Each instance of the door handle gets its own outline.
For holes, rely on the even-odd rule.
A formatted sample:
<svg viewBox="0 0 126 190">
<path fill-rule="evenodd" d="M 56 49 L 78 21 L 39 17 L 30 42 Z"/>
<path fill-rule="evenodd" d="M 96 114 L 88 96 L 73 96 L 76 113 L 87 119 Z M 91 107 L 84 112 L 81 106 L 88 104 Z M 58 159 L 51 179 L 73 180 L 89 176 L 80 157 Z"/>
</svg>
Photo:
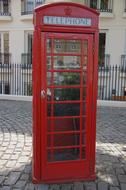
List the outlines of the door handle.
<svg viewBox="0 0 126 190">
<path fill-rule="evenodd" d="M 46 96 L 46 94 L 45 90 L 41 90 L 41 97 L 43 100 Z"/>
</svg>

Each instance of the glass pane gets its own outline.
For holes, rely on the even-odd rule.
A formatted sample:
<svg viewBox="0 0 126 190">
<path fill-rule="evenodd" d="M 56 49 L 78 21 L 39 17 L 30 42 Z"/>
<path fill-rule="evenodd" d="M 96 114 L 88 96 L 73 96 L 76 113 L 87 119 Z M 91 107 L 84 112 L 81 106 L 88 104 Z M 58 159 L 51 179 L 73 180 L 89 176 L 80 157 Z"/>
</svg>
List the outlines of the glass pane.
<svg viewBox="0 0 126 190">
<path fill-rule="evenodd" d="M 4 35 L 4 51 L 5 53 L 9 53 L 9 33 L 4 33 L 3 37 Z"/>
<path fill-rule="evenodd" d="M 70 149 L 64 149 L 54 150 L 54 154 L 52 157 L 51 151 L 48 151 L 48 157 L 47 155 L 48 158 L 49 163 L 50 162 L 57 161 L 61 161 L 74 160 L 78 160 L 80 157 L 80 149 L 78 148 L 72 148 Z"/>
<path fill-rule="evenodd" d="M 47 104 L 47 116 L 51 116 L 51 112 L 52 106 L 51 104 Z"/>
<path fill-rule="evenodd" d="M 86 103 L 83 103 L 83 114 L 85 117 L 86 113 Z"/>
<path fill-rule="evenodd" d="M 82 151 L 82 159 L 86 159 L 86 150 L 83 146 Z"/>
<path fill-rule="evenodd" d="M 66 118 L 62 119 L 57 118 L 53 120 L 48 119 L 47 122 L 47 126 L 48 132 L 51 132 L 53 130 L 54 132 L 73 131 L 79 131 L 80 129 L 80 118 Z M 51 124 L 53 122 L 54 125 L 52 130 L 51 125 Z M 85 128 L 85 124 L 83 121 L 83 129 Z"/>
<path fill-rule="evenodd" d="M 82 120 L 82 130 L 85 131 L 86 129 L 86 117 L 83 117 Z"/>
<path fill-rule="evenodd" d="M 76 73 L 64 72 L 55 72 L 54 75 L 54 84 L 57 85 L 80 85 L 80 73 Z"/>
<path fill-rule="evenodd" d="M 51 39 L 47 39 L 47 45 L 46 43 L 47 47 L 47 53 L 51 53 L 51 42 L 52 44 Z"/>
<path fill-rule="evenodd" d="M 80 69 L 81 60 L 79 56 L 55 56 L 54 59 L 54 69 Z"/>
<path fill-rule="evenodd" d="M 52 83 L 52 76 L 51 72 L 47 72 L 47 85 L 51 85 Z"/>
<path fill-rule="evenodd" d="M 85 145 L 86 143 L 86 136 L 84 131 L 82 134 L 82 145 Z"/>
<path fill-rule="evenodd" d="M 51 68 L 51 56 L 47 56 L 46 65 L 47 63 L 47 70 L 50 70 Z"/>
<path fill-rule="evenodd" d="M 61 39 L 58 39 L 54 40 L 54 53 L 81 53 L 81 41 L 79 40 L 71 40 Z"/>
<path fill-rule="evenodd" d="M 56 88 L 58 89 L 54 89 L 54 100 L 60 101 L 71 100 L 80 100 L 80 89 L 78 88 L 68 88 L 70 89 L 62 88 L 63 89 Z"/>
<path fill-rule="evenodd" d="M 83 88 L 83 100 L 86 100 L 86 88 Z"/>
<path fill-rule="evenodd" d="M 83 84 L 86 85 L 87 81 L 87 73 L 85 72 L 83 72 Z"/>
<path fill-rule="evenodd" d="M 84 55 L 88 55 L 88 41 L 86 39 L 84 42 Z"/>
<path fill-rule="evenodd" d="M 51 147 L 51 136 L 53 136 L 53 145 L 54 147 L 65 146 L 75 146 L 80 144 L 80 134 L 75 134 L 76 133 L 72 134 L 60 134 L 48 135 L 47 138 L 47 146 L 50 147 Z"/>
<path fill-rule="evenodd" d="M 79 116 L 80 114 L 80 103 L 70 104 L 72 103 L 67 104 L 69 103 L 65 104 L 66 103 L 62 104 L 54 104 L 54 116 Z"/>
<path fill-rule="evenodd" d="M 97 9 L 97 0 L 91 0 L 90 3 L 90 7 L 96 9 Z"/>
</svg>

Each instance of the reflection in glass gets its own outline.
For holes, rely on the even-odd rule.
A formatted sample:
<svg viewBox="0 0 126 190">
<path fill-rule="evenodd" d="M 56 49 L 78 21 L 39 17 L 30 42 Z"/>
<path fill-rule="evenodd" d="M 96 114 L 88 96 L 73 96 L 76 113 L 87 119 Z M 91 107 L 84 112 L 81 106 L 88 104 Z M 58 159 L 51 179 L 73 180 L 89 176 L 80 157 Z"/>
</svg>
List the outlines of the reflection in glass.
<svg viewBox="0 0 126 190">
<path fill-rule="evenodd" d="M 51 111 L 52 107 L 51 104 L 47 104 L 47 116 L 51 116 Z"/>
<path fill-rule="evenodd" d="M 51 85 L 52 83 L 52 76 L 51 72 L 47 72 L 47 85 Z"/>
<path fill-rule="evenodd" d="M 83 100 L 86 100 L 86 88 L 84 86 L 83 91 Z"/>
<path fill-rule="evenodd" d="M 83 146 L 82 151 L 82 159 L 86 159 L 86 150 Z"/>
<path fill-rule="evenodd" d="M 85 131 L 86 129 L 86 117 L 83 117 L 82 120 L 82 130 Z"/>
<path fill-rule="evenodd" d="M 61 39 L 57 39 L 55 40 L 54 41 L 54 53 L 80 53 L 81 51 L 81 41 L 79 40 L 71 40 Z"/>
<path fill-rule="evenodd" d="M 47 56 L 47 70 L 51 69 L 51 56 Z"/>
<path fill-rule="evenodd" d="M 80 85 L 80 73 L 76 73 L 64 72 L 55 72 L 54 75 L 54 84 L 57 85 Z"/>
<path fill-rule="evenodd" d="M 88 53 L 88 41 L 86 39 L 84 42 L 84 54 L 87 55 Z"/>
<path fill-rule="evenodd" d="M 84 131 L 82 134 L 82 145 L 85 145 L 86 143 L 86 136 Z"/>
<path fill-rule="evenodd" d="M 54 116 L 79 116 L 80 114 L 80 104 L 79 103 L 71 104 L 72 103 L 67 104 L 63 103 L 65 104 L 54 104 Z"/>
<path fill-rule="evenodd" d="M 76 145 L 75 146 L 80 144 L 80 134 L 73 133 L 75 134 L 54 134 L 53 137 L 53 147 L 68 146 L 72 146 Z M 47 138 L 47 146 L 50 147 L 51 147 L 51 135 L 48 135 Z"/>
<path fill-rule="evenodd" d="M 83 84 L 86 85 L 87 81 L 87 73 L 85 72 L 83 72 Z"/>
<path fill-rule="evenodd" d="M 81 61 L 80 56 L 55 56 L 54 59 L 54 69 L 80 69 L 80 65 Z"/>
<path fill-rule="evenodd" d="M 83 114 L 85 117 L 86 113 L 86 103 L 83 103 Z"/>
<path fill-rule="evenodd" d="M 52 151 L 48 151 L 48 156 L 47 154 L 48 159 L 48 162 L 59 161 L 75 160 L 78 160 L 80 157 L 80 152 L 79 148 L 73 148 L 69 149 L 62 149 L 54 150 L 54 154 L 52 157 L 51 152 Z"/>
<path fill-rule="evenodd" d="M 62 118 L 55 118 L 54 120 L 52 119 L 53 120 L 49 119 L 47 121 L 47 126 L 48 132 L 51 132 L 51 125 L 53 121 L 53 131 L 56 132 L 71 131 L 79 131 L 80 129 L 80 118 L 66 118 L 60 119 Z M 85 128 L 85 124 L 83 124 L 83 128 Z"/>
<path fill-rule="evenodd" d="M 46 43 L 47 47 L 46 49 L 48 54 L 49 53 L 51 52 L 51 39 L 47 39 L 47 45 Z"/>
<path fill-rule="evenodd" d="M 80 89 L 78 88 L 71 88 L 67 89 L 69 88 L 65 89 L 67 88 L 61 88 L 63 89 L 56 88 L 58 89 L 54 89 L 54 100 L 60 101 L 71 100 L 80 100 Z"/>
</svg>

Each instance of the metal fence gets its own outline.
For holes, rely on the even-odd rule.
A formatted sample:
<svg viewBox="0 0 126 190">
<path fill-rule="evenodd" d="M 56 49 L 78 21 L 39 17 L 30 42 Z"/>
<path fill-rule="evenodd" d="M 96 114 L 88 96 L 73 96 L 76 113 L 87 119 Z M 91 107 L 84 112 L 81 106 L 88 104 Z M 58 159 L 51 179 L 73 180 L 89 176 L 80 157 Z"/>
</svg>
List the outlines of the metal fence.
<svg viewBox="0 0 126 190">
<path fill-rule="evenodd" d="M 27 96 L 32 95 L 32 65 L 30 64 L 0 64 L 0 94 L 4 94 L 21 95 L 25 95 Z M 126 101 L 126 64 L 121 65 L 123 66 L 99 66 L 98 73 L 98 99 L 103 100 L 113 100 Z"/>
<path fill-rule="evenodd" d="M 32 95 L 32 65 L 20 64 L 0 64 L 0 94 L 4 94 L 19 95 L 28 95 L 26 96 Z"/>
<path fill-rule="evenodd" d="M 126 101 L 126 65 L 122 65 L 124 66 L 103 66 L 99 67 L 98 76 L 98 99 L 103 100 L 111 100 Z"/>
</svg>

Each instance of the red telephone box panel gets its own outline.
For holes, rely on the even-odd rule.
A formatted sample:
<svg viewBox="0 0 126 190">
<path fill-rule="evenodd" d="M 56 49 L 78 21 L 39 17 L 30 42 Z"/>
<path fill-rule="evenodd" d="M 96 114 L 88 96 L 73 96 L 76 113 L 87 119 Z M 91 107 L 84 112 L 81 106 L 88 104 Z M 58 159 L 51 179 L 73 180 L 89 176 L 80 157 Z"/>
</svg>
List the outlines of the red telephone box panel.
<svg viewBox="0 0 126 190">
<path fill-rule="evenodd" d="M 97 77 L 97 65 L 98 43 L 98 13 L 79 4 L 71 3 L 56 3 L 43 6 L 35 10 L 34 21 L 35 25 L 33 53 L 33 181 L 37 183 L 44 182 L 54 183 L 57 182 L 63 182 L 77 180 L 86 180 L 95 179 L 95 159 L 96 113 Z"/>
</svg>

